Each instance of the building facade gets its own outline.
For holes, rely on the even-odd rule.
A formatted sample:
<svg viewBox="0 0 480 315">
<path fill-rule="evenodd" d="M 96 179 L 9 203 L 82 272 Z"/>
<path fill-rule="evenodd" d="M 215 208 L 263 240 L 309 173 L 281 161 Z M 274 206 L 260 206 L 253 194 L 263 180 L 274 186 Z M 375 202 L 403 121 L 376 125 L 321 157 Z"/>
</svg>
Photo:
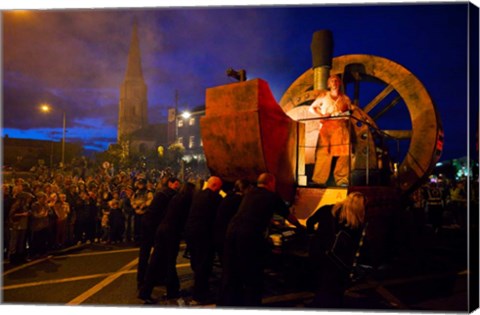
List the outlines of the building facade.
<svg viewBox="0 0 480 315">
<path fill-rule="evenodd" d="M 179 143 L 185 148 L 184 157 L 184 162 L 189 163 L 196 162 L 201 163 L 205 163 L 205 156 L 203 150 L 203 146 L 200 128 L 200 120 L 205 114 L 205 106 L 200 106 L 195 108 L 191 111 L 179 112 L 174 108 L 169 108 L 168 139 L 168 144 Z"/>
<path fill-rule="evenodd" d="M 24 139 L 16 138 L 11 138 L 7 135 L 2 138 L 3 166 L 14 168 L 16 170 L 25 171 L 35 166 L 42 164 L 48 167 L 54 167 L 59 165 L 61 161 L 61 154 L 62 148 L 60 140 L 58 142 L 47 140 Z M 82 145 L 77 143 L 65 143 L 65 161 L 68 166 L 74 157 L 81 157 L 83 150 Z"/>
</svg>

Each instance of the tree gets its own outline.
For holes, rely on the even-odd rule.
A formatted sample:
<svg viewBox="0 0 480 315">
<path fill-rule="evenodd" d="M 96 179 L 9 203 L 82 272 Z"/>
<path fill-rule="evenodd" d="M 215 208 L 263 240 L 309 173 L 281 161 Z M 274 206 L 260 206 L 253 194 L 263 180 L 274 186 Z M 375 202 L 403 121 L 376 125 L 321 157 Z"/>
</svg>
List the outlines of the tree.
<svg viewBox="0 0 480 315">
<path fill-rule="evenodd" d="M 173 143 L 168 147 L 166 157 L 166 163 L 168 167 L 172 168 L 175 172 L 179 172 L 181 169 L 185 149 L 182 143 Z"/>
<path fill-rule="evenodd" d="M 102 152 L 96 153 L 95 156 L 95 161 L 97 165 L 101 165 L 106 161 L 115 165 L 119 166 L 123 166 L 122 155 L 122 149 L 121 145 L 117 144 L 111 144 L 107 150 Z"/>
</svg>

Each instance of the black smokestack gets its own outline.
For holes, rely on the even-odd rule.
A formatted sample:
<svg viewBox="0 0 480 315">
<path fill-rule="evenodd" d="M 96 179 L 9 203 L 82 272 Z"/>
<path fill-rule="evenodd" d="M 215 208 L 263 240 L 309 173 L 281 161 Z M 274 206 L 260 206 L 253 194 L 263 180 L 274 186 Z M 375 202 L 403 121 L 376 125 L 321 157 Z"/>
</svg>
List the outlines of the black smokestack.
<svg viewBox="0 0 480 315">
<path fill-rule="evenodd" d="M 330 68 L 331 68 L 332 64 L 333 46 L 334 45 L 332 32 L 329 30 L 319 30 L 314 33 L 311 44 L 312 60 L 312 64 L 313 68 L 324 66 Z"/>
</svg>

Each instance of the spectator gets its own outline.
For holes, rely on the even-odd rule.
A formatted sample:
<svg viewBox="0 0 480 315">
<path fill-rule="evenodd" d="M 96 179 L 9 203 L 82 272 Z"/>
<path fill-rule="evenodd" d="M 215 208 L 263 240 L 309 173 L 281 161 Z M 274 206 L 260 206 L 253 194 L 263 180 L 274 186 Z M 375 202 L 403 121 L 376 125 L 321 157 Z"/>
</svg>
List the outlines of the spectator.
<svg viewBox="0 0 480 315">
<path fill-rule="evenodd" d="M 110 241 L 112 244 L 121 243 L 123 240 L 123 236 L 125 224 L 124 214 L 120 208 L 119 201 L 118 199 L 113 199 L 109 202 L 110 208 L 108 220 L 110 227 Z"/>
<path fill-rule="evenodd" d="M 152 193 L 146 189 L 146 179 L 139 179 L 136 183 L 136 189 L 134 193 L 132 198 L 131 203 L 135 212 L 134 223 L 134 242 L 141 242 L 141 236 L 143 216 L 147 210 L 147 209 L 153 198 Z"/>
<path fill-rule="evenodd" d="M 13 204 L 14 200 L 12 196 L 10 186 L 6 184 L 2 184 L 3 202 L 3 257 L 7 259 L 8 255 L 9 240 L 11 232 L 9 230 L 9 213 Z"/>
<path fill-rule="evenodd" d="M 131 203 L 131 199 L 133 195 L 133 190 L 131 186 L 127 186 L 120 194 L 119 199 L 120 197 L 120 207 L 125 217 L 125 242 L 129 242 L 133 241 L 133 237 L 134 233 L 133 229 L 134 227 L 134 220 L 135 212 L 133 208 Z"/>
<path fill-rule="evenodd" d="M 465 228 L 467 223 L 467 196 L 465 188 L 465 181 L 459 181 L 455 183 L 454 187 L 450 189 L 450 197 L 449 208 L 453 216 L 454 222 L 454 226 L 459 227 Z"/>
<path fill-rule="evenodd" d="M 341 258 L 346 266 L 352 266 L 354 257 L 361 237 L 365 216 L 366 198 L 361 192 L 351 192 L 345 200 L 334 205 L 326 205 L 320 208 L 311 216 L 307 220 L 307 231 L 314 232 L 314 236 L 311 242 L 309 254 L 312 264 L 314 273 L 313 277 L 315 282 L 315 297 L 313 302 L 308 306 L 322 308 L 336 308 L 341 307 L 344 293 L 348 283 L 348 273 L 332 261 L 326 253 L 331 249 L 334 243 L 338 232 L 343 231 L 349 236 L 350 242 L 343 243 L 336 251 L 337 254 L 341 254 Z M 313 228 L 318 224 L 316 230 Z"/>
<path fill-rule="evenodd" d="M 413 223 L 414 231 L 417 236 L 420 236 L 422 232 L 425 225 L 426 220 L 425 215 L 425 199 L 424 192 L 422 188 L 418 188 L 411 194 L 410 199 L 410 206 L 412 214 Z"/>
<path fill-rule="evenodd" d="M 95 213 L 93 213 L 91 205 L 92 201 L 85 190 L 79 193 L 79 197 L 75 206 L 77 218 L 75 224 L 75 235 L 77 243 L 78 244 L 92 241 L 94 236 L 95 222 Z"/>
<path fill-rule="evenodd" d="M 56 214 L 54 210 L 54 206 L 58 199 L 57 185 L 50 185 L 51 189 L 52 192 L 48 195 L 47 196 L 47 204 L 49 213 L 48 214 L 49 223 L 48 236 L 48 242 L 49 249 L 52 248 L 52 249 L 56 247 L 56 238 L 57 222 L 57 218 Z"/>
<path fill-rule="evenodd" d="M 68 203 L 66 201 L 66 194 L 61 194 L 59 199 L 57 199 L 53 207 L 56 217 L 56 232 L 55 243 L 54 245 L 58 248 L 63 248 L 65 245 L 67 237 L 67 219 L 70 211 Z"/>
<path fill-rule="evenodd" d="M 32 257 L 40 257 L 46 255 L 48 247 L 50 222 L 49 215 L 50 209 L 47 203 L 47 195 L 41 192 L 37 194 L 37 201 L 32 204 L 32 212 L 30 226 L 31 236 L 31 240 L 30 253 Z"/>
<path fill-rule="evenodd" d="M 435 182 L 431 182 L 427 190 L 427 206 L 429 222 L 430 222 L 435 233 L 438 233 L 439 229 L 442 225 L 444 206 L 443 194 L 441 190 Z"/>
<path fill-rule="evenodd" d="M 66 231 L 67 237 L 66 244 L 71 245 L 75 243 L 75 230 L 76 216 L 77 218 L 75 206 L 79 197 L 78 196 L 78 188 L 76 185 L 72 184 L 65 193 L 66 197 L 66 201 L 69 207 L 69 213 L 67 217 L 67 233 Z"/>
<path fill-rule="evenodd" d="M 106 244 L 106 243 L 110 243 L 111 232 L 110 231 L 110 225 L 109 218 L 111 210 L 112 209 L 108 208 L 102 210 L 102 214 L 101 225 L 102 230 L 101 243 Z"/>
<path fill-rule="evenodd" d="M 21 192 L 16 195 L 16 199 L 11 208 L 8 215 L 10 232 L 8 253 L 10 262 L 14 264 L 25 262 L 26 257 L 26 238 L 28 229 L 29 217 L 31 213 L 30 206 L 34 196 L 26 192 Z M 3 210 L 7 212 L 7 209 Z"/>
</svg>

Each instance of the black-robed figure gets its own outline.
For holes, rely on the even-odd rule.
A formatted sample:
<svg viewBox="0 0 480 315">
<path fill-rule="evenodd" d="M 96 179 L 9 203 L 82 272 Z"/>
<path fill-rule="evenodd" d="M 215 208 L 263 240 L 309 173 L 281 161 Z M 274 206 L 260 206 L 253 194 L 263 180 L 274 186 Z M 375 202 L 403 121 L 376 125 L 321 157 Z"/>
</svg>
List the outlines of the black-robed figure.
<svg viewBox="0 0 480 315">
<path fill-rule="evenodd" d="M 176 178 L 170 178 L 168 181 L 168 187 L 156 193 L 151 203 L 148 207 L 146 211 L 142 216 L 142 223 L 141 240 L 139 254 L 139 260 L 137 270 L 137 286 L 139 290 L 143 285 L 145 280 L 145 276 L 148 265 L 151 250 L 154 244 L 155 233 L 160 223 L 164 217 L 169 203 L 172 197 L 176 194 L 180 184 L 179 180 Z"/>
<path fill-rule="evenodd" d="M 275 191 L 276 180 L 273 174 L 264 173 L 259 176 L 256 187 L 247 193 L 244 197 L 237 213 L 233 218 L 228 227 L 224 247 L 222 281 L 218 306 L 260 306 L 263 292 L 263 277 L 264 263 L 269 249 L 266 232 L 274 213 L 281 215 L 293 224 L 300 228 L 298 220 L 291 214 L 286 204 Z"/>
<path fill-rule="evenodd" d="M 152 291 L 158 279 L 166 285 L 167 292 L 166 296 L 168 299 L 178 297 L 180 285 L 176 268 L 176 262 L 179 251 L 182 235 L 190 208 L 195 188 L 195 185 L 191 183 L 185 183 L 177 194 L 173 196 L 168 205 L 164 218 L 158 227 L 156 232 L 154 249 L 151 256 L 146 275 L 144 284 L 140 290 L 139 297 L 149 303 L 150 301 L 154 302 L 151 296 Z"/>
<path fill-rule="evenodd" d="M 237 212 L 242 200 L 244 196 L 250 189 L 252 187 L 249 181 L 245 179 L 240 179 L 235 182 L 233 190 L 231 191 L 224 197 L 217 210 L 215 221 L 214 229 L 215 229 L 214 233 L 215 249 L 219 258 L 221 263 L 223 264 L 223 248 L 225 240 L 226 231 L 231 220 Z"/>
<path fill-rule="evenodd" d="M 185 237 L 188 248 L 190 252 L 190 261 L 191 267 L 194 273 L 194 283 L 192 295 L 193 299 L 199 304 L 203 304 L 207 303 L 209 292 L 209 279 L 212 272 L 215 252 L 214 245 L 214 226 L 217 209 L 222 199 L 219 193 L 223 183 L 219 177 L 213 176 L 207 180 L 207 187 L 203 190 L 197 192 L 194 196 L 185 228 Z"/>
</svg>

